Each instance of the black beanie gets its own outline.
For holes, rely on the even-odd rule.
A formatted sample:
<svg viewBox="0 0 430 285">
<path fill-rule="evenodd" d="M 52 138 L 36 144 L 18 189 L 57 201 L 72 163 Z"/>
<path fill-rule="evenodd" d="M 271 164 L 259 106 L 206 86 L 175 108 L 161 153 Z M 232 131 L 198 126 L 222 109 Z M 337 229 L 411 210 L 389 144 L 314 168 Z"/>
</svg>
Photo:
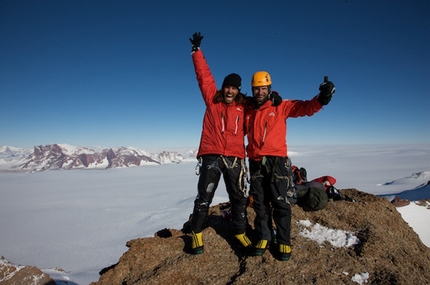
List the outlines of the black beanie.
<svg viewBox="0 0 430 285">
<path fill-rule="evenodd" d="M 241 88 L 241 77 L 237 74 L 234 73 L 227 75 L 224 79 L 222 86 L 223 89 L 225 86 L 229 86 L 236 87 L 239 91 Z"/>
</svg>

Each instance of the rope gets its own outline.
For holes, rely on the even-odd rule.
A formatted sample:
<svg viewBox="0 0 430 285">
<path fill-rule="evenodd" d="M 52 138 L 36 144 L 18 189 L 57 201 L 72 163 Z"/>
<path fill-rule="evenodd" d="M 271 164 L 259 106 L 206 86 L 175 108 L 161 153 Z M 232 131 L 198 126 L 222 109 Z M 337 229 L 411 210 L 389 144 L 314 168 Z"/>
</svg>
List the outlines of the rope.
<svg viewBox="0 0 430 285">
<path fill-rule="evenodd" d="M 224 156 L 221 155 L 222 160 L 224 164 L 227 168 L 228 169 L 233 169 L 235 166 L 238 158 L 236 157 L 235 157 L 233 162 L 231 166 L 227 163 L 227 161 Z"/>
</svg>

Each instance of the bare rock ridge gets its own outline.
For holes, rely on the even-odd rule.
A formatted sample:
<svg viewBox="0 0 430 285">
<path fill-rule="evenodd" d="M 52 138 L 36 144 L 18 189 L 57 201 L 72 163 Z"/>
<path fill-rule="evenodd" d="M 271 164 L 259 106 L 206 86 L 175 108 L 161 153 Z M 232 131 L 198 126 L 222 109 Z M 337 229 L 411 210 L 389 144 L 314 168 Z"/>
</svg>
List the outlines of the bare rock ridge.
<svg viewBox="0 0 430 285">
<path fill-rule="evenodd" d="M 32 266 L 19 266 L 12 264 L 2 256 L 0 258 L 0 284 L 5 285 L 27 285 L 31 284 L 38 285 L 56 285 L 55 281 L 47 274 L 43 273 L 41 270 L 36 267 Z"/>
<path fill-rule="evenodd" d="M 135 239 L 127 242 L 128 249 L 116 264 L 102 270 L 100 279 L 91 285 L 118 284 L 357 284 L 353 277 L 358 274 L 365 274 L 367 284 L 429 284 L 430 276 L 430 249 L 423 244 L 416 233 L 408 226 L 394 206 L 386 199 L 354 189 L 343 189 L 342 193 L 356 199 L 355 203 L 344 201 L 332 201 L 325 209 L 314 212 L 306 211 L 296 205 L 292 205 L 292 258 L 288 261 L 279 261 L 270 248 L 263 256 L 252 256 L 245 253 L 244 249 L 240 248 L 232 235 L 230 222 L 222 217 L 221 212 L 228 207 L 228 203 L 212 206 L 204 233 L 205 253 L 195 256 L 189 254 L 190 238 L 187 221 L 181 229 L 162 229 L 152 237 Z M 312 224 L 326 227 L 330 229 L 352 232 L 360 241 L 352 246 L 338 247 L 326 241 L 320 243 L 303 235 L 303 224 L 298 221 L 307 221 Z M 252 208 L 248 208 L 249 228 L 249 236 L 254 239 L 252 226 L 255 215 Z"/>
<path fill-rule="evenodd" d="M 61 169 L 65 170 L 74 169 L 105 169 L 158 164 L 179 163 L 191 158 L 195 159 L 195 153 L 188 151 L 188 157 L 181 154 L 175 151 L 164 151 L 159 153 L 151 154 L 145 152 L 139 149 L 124 147 L 116 148 L 94 149 L 82 147 L 75 147 L 67 145 L 55 144 L 42 146 L 35 146 L 33 152 L 29 153 L 22 151 L 13 151 L 8 148 L 4 149 L 0 154 L 4 161 L 9 163 L 8 171 L 25 171 L 30 172 Z"/>
<path fill-rule="evenodd" d="M 395 206 L 398 207 L 402 207 L 406 206 L 410 204 L 410 201 L 406 199 L 402 199 L 398 196 L 394 196 L 396 197 L 390 202 Z"/>
</svg>

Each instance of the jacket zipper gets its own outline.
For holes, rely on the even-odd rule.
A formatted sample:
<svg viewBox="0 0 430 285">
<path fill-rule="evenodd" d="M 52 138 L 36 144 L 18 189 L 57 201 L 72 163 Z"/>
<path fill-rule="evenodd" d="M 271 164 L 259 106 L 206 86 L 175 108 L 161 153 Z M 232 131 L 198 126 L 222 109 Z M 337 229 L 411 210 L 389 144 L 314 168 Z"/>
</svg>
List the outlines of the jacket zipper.
<svg viewBox="0 0 430 285">
<path fill-rule="evenodd" d="M 225 130 L 225 125 L 224 114 L 222 111 L 221 115 L 222 123 L 222 128 L 221 133 L 223 134 Z"/>
<path fill-rule="evenodd" d="M 235 124 L 237 124 L 235 126 L 235 130 L 234 135 L 236 135 L 238 130 L 238 125 L 240 118 L 240 117 L 238 114 L 237 116 Z"/>
<path fill-rule="evenodd" d="M 263 147 L 264 144 L 267 131 L 268 120 L 267 122 L 266 120 L 264 127 L 263 137 L 261 143 Z"/>
</svg>

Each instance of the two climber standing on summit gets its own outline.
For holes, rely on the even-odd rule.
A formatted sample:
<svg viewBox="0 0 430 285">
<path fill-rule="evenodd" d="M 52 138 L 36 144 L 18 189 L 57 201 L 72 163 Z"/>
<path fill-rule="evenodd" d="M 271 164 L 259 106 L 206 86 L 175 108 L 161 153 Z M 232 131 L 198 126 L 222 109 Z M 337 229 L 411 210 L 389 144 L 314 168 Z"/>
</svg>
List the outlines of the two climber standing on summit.
<svg viewBox="0 0 430 285">
<path fill-rule="evenodd" d="M 262 255 L 270 244 L 271 240 L 272 214 L 277 232 L 276 236 L 280 260 L 288 260 L 291 255 L 290 233 L 291 229 L 291 209 L 286 193 L 291 184 L 291 167 L 287 155 L 286 132 L 286 119 L 290 117 L 312 116 L 330 102 L 335 90 L 333 83 L 326 78 L 319 88 L 320 93 L 311 100 L 283 100 L 276 91 L 271 90 L 272 81 L 268 72 L 262 71 L 255 72 L 252 79 L 252 100 L 246 98 L 241 92 L 241 79 L 238 74 L 232 73 L 224 78 L 221 90 L 217 90 L 216 84 L 200 48 L 202 37 L 200 33 L 195 33 L 190 41 L 192 45 L 192 57 L 197 79 L 206 107 L 203 123 L 203 129 L 197 157 L 201 163 L 197 197 L 194 202 L 193 214 L 190 223 L 192 238 L 191 250 L 194 255 L 204 252 L 202 232 L 206 217 L 222 173 L 231 204 L 232 222 L 235 236 L 244 248 L 250 248 L 253 244 L 246 234 L 246 228 L 248 224 L 246 210 L 248 199 L 245 194 L 245 181 L 246 177 L 244 136 L 246 132 L 248 140 L 246 151 L 248 156 L 251 179 L 249 194 L 253 197 L 253 206 L 256 216 L 254 223 L 256 236 L 258 240 L 254 248 L 254 255 Z"/>
</svg>

